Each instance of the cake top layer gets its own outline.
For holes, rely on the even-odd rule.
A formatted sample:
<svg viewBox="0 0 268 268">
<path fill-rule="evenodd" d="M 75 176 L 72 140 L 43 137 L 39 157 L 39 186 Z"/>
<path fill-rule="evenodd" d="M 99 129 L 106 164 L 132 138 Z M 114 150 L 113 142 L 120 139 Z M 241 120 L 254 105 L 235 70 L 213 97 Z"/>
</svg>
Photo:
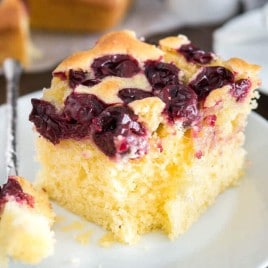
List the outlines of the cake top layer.
<svg viewBox="0 0 268 268">
<path fill-rule="evenodd" d="M 108 157 L 127 156 L 131 158 L 136 158 L 145 155 L 149 149 L 149 140 L 160 127 L 173 128 L 173 131 L 184 131 L 201 125 L 204 118 L 205 110 L 219 101 L 219 95 L 223 100 L 231 98 L 237 104 L 248 102 L 252 98 L 254 89 L 259 86 L 260 82 L 257 76 L 260 67 L 236 58 L 224 61 L 213 53 L 203 51 L 190 42 L 186 36 L 168 37 L 159 41 L 159 47 L 145 43 L 136 38 L 135 34 L 130 31 L 121 31 L 107 34 L 102 37 L 92 49 L 74 54 L 62 62 L 54 71 L 51 87 L 45 90 L 42 100 L 32 100 L 33 108 L 30 118 L 39 133 L 47 139 L 56 144 L 65 139 L 79 139 L 90 138 Z M 147 106 L 147 115 L 142 106 Z M 158 115 L 156 120 L 152 112 Z"/>
<path fill-rule="evenodd" d="M 148 59 L 156 60 L 163 56 L 163 52 L 155 46 L 142 42 L 135 37 L 135 33 L 130 31 L 123 31 L 119 32 L 112 32 L 105 35 L 98 40 L 96 44 L 93 48 L 89 50 L 76 53 L 72 55 L 63 61 L 54 71 L 54 73 L 60 72 L 64 72 L 70 69 L 76 70 L 77 69 L 84 70 L 88 71 L 89 67 L 96 58 L 99 58 L 105 55 L 117 55 L 115 54 L 130 56 L 134 58 L 138 61 L 145 61 Z"/>
</svg>

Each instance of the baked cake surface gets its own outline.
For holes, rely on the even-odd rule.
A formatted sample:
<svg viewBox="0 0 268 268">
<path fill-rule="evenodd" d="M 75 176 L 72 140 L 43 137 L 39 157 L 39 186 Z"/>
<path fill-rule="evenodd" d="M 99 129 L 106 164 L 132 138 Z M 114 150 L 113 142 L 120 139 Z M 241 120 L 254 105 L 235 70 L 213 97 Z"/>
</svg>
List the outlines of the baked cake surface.
<svg viewBox="0 0 268 268">
<path fill-rule="evenodd" d="M 30 264 L 36 264 L 53 253 L 54 247 L 54 233 L 51 229 L 55 216 L 52 210 L 46 194 L 41 190 L 35 189 L 28 181 L 21 177 L 15 176 L 10 176 L 7 183 L 0 187 L 0 267 L 7 265 L 9 256 L 10 257 L 22 262 Z"/>
<path fill-rule="evenodd" d="M 20 61 L 23 65 L 28 66 L 30 59 L 30 51 L 29 28 L 29 24 L 27 12 L 24 3 L 20 0 L 2 0 L 0 3 L 0 52 L 0 65 L 2 65 L 3 61 L 8 57 L 14 58 Z"/>
<path fill-rule="evenodd" d="M 38 134 L 36 148 L 41 167 L 38 177 L 38 184 L 46 190 L 51 198 L 66 208 L 112 232 L 115 240 L 131 244 L 137 242 L 141 234 L 160 229 L 172 239 L 185 232 L 207 207 L 212 204 L 217 196 L 228 187 L 236 185 L 243 172 L 246 152 L 243 148 L 246 119 L 251 110 L 256 104 L 254 99 L 257 95 L 255 89 L 261 84 L 258 75 L 259 67 L 236 58 L 225 61 L 212 53 L 205 52 L 196 47 L 184 36 L 170 37 L 160 40 L 158 47 L 140 41 L 132 31 L 111 32 L 101 38 L 92 49 L 74 54 L 62 62 L 54 71 L 50 89 L 44 89 L 42 99 L 32 99 L 33 108 L 30 117 Z"/>
</svg>

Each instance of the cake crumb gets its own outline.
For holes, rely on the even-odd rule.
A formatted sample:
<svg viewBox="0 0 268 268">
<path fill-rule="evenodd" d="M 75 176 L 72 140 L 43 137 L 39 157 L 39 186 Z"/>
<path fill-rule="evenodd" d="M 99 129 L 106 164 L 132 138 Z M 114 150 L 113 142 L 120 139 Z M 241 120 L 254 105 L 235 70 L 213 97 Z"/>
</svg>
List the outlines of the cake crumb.
<svg viewBox="0 0 268 268">
<path fill-rule="evenodd" d="M 107 248 L 113 245 L 116 241 L 114 235 L 110 232 L 106 233 L 101 237 L 101 239 L 99 241 L 99 245 L 103 247 L 106 247 Z"/>
<path fill-rule="evenodd" d="M 89 244 L 89 241 L 92 234 L 92 230 L 87 230 L 89 231 L 83 232 L 79 234 L 75 237 L 76 241 L 78 241 L 80 244 L 85 245 Z"/>
<path fill-rule="evenodd" d="M 81 230 L 85 228 L 85 223 L 80 221 L 73 221 L 71 224 L 61 227 L 62 231 L 66 232 L 70 231 Z"/>
<path fill-rule="evenodd" d="M 55 223 L 59 223 L 65 221 L 66 218 L 64 216 L 56 215 L 55 219 Z"/>
</svg>

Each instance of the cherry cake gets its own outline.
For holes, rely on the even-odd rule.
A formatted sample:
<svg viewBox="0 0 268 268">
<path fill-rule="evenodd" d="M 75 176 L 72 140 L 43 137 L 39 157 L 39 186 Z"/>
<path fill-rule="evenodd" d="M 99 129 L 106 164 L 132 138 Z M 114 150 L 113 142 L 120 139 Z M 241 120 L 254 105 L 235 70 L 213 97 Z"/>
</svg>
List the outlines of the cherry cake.
<svg viewBox="0 0 268 268">
<path fill-rule="evenodd" d="M 54 247 L 54 232 L 50 229 L 54 221 L 54 214 L 46 194 L 43 190 L 35 189 L 28 181 L 21 177 L 15 176 L 9 176 L 7 183 L 0 187 L 0 267 L 7 267 L 9 257 L 28 264 L 36 264 L 53 253 Z"/>
<path fill-rule="evenodd" d="M 215 200 L 218 195 L 229 187 L 237 184 L 244 171 L 245 151 L 243 147 L 245 137 L 244 132 L 248 114 L 256 105 L 255 99 L 258 95 L 255 89 L 261 84 L 258 75 L 259 67 L 236 58 L 225 61 L 210 52 L 204 52 L 193 44 L 183 35 L 161 39 L 158 46 L 151 45 L 141 41 L 130 31 L 121 31 L 105 34 L 91 50 L 76 53 L 63 61 L 54 71 L 50 88 L 44 89 L 42 99 L 32 99 L 32 110 L 29 117 L 37 134 L 36 149 L 41 168 L 38 177 L 38 184 L 46 190 L 50 197 L 69 210 L 103 227 L 112 233 L 115 240 L 129 244 L 136 243 L 142 234 L 161 229 L 172 240 L 186 231 L 191 225 Z"/>
</svg>

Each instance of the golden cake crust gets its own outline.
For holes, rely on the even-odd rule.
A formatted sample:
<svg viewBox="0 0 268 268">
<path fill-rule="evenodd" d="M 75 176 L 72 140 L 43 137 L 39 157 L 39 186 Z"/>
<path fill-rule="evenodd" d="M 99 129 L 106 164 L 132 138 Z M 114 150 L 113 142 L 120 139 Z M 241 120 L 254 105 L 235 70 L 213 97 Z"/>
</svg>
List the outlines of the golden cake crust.
<svg viewBox="0 0 268 268">
<path fill-rule="evenodd" d="M 141 61 L 145 61 L 148 59 L 156 60 L 163 56 L 163 52 L 156 47 L 157 46 L 147 44 L 139 41 L 133 31 L 129 31 L 125 31 L 117 32 L 112 32 L 105 35 L 98 40 L 96 44 L 93 48 L 89 50 L 76 53 L 66 59 L 60 63 L 54 71 L 57 72 L 66 71 L 70 69 L 78 69 L 87 70 L 92 62 L 95 58 L 100 57 L 104 55 L 117 54 L 128 54 Z"/>
</svg>

